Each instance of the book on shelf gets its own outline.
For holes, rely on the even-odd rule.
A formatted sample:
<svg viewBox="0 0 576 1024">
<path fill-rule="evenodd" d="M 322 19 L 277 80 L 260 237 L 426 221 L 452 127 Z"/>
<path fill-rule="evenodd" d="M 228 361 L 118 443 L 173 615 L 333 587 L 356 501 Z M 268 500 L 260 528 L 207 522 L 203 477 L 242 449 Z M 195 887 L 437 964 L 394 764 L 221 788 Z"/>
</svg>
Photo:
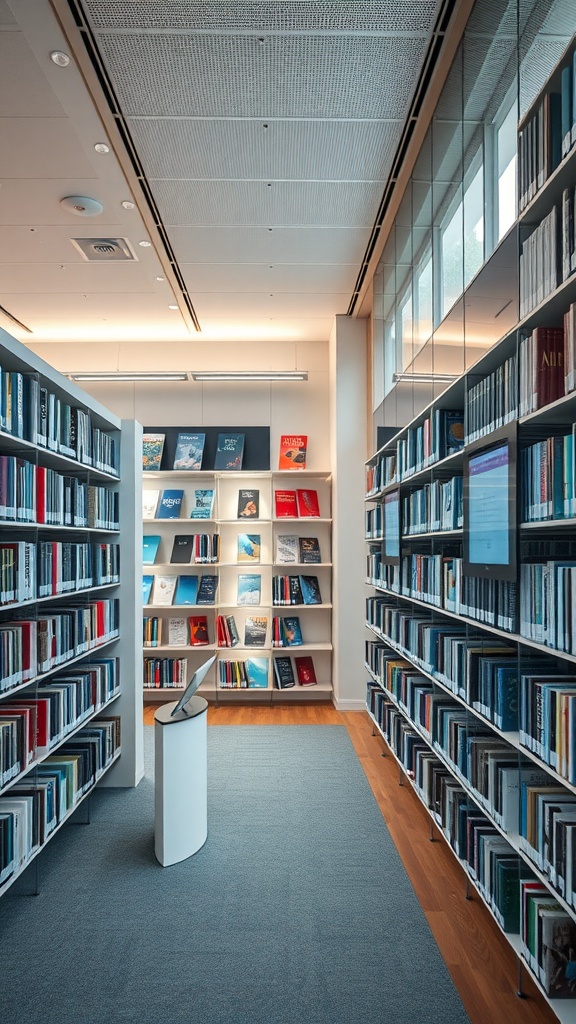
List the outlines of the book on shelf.
<svg viewBox="0 0 576 1024">
<path fill-rule="evenodd" d="M 277 489 L 274 492 L 274 505 L 276 518 L 298 518 L 298 510 L 295 490 Z"/>
<path fill-rule="evenodd" d="M 443 434 L 441 443 L 440 458 L 446 457 L 459 451 L 464 447 L 464 415 L 462 410 L 441 410 L 442 415 L 441 419 Z"/>
<path fill-rule="evenodd" d="M 156 471 L 160 470 L 165 440 L 165 433 L 143 433 L 142 442 L 142 451 L 143 471 Z"/>
<path fill-rule="evenodd" d="M 259 518 L 259 489 L 239 489 L 238 495 L 237 518 L 241 519 L 254 518 Z"/>
<path fill-rule="evenodd" d="M 214 466 L 215 471 L 241 471 L 243 458 L 245 435 L 242 433 L 220 433 L 218 435 Z"/>
<path fill-rule="evenodd" d="M 318 577 L 313 575 L 307 575 L 299 574 L 300 587 L 304 605 L 310 605 L 321 604 L 322 601 Z"/>
<path fill-rule="evenodd" d="M 299 488 L 296 491 L 297 510 L 299 518 L 314 517 L 319 517 L 320 513 L 317 489 Z"/>
<path fill-rule="evenodd" d="M 156 518 L 167 519 L 178 519 L 180 516 L 184 493 L 183 489 L 164 489 L 161 494 L 156 514 Z"/>
<path fill-rule="evenodd" d="M 294 660 L 298 684 L 302 686 L 311 686 L 317 684 L 317 680 L 313 660 L 311 656 L 295 656 Z"/>
<path fill-rule="evenodd" d="M 198 576 L 194 575 L 179 575 L 175 593 L 174 604 L 179 605 L 196 605 L 198 592 Z"/>
<path fill-rule="evenodd" d="M 254 657 L 252 656 L 245 659 L 245 668 L 248 684 L 248 688 L 268 688 L 269 659 L 265 657 Z"/>
<path fill-rule="evenodd" d="M 274 678 L 274 684 L 276 688 L 281 689 L 291 688 L 295 686 L 296 682 L 294 671 L 291 658 L 287 656 L 276 656 L 273 658 Z"/>
<path fill-rule="evenodd" d="M 319 541 L 317 537 L 301 537 L 299 540 L 299 561 L 304 564 L 317 564 L 321 562 L 321 555 Z"/>
<path fill-rule="evenodd" d="M 306 467 L 307 445 L 307 435 L 281 435 L 280 440 L 278 470 L 304 470 Z"/>
<path fill-rule="evenodd" d="M 190 519 L 209 519 L 213 518 L 215 495 L 214 489 L 206 488 L 194 489 L 193 494 L 190 515 Z"/>
<path fill-rule="evenodd" d="M 286 616 L 279 620 L 281 624 L 279 632 L 282 638 L 282 646 L 301 646 L 303 643 L 303 638 L 299 616 Z"/>
<path fill-rule="evenodd" d="M 237 593 L 237 605 L 259 605 L 261 600 L 261 578 L 260 574 L 253 574 L 241 573 L 238 576 Z"/>
<path fill-rule="evenodd" d="M 194 548 L 194 544 L 195 534 L 187 534 L 185 535 L 175 535 L 170 558 L 170 563 L 175 563 L 190 564 Z"/>
<path fill-rule="evenodd" d="M 196 615 L 189 618 L 189 626 L 190 644 L 193 646 L 200 646 L 209 644 L 209 637 L 207 616 L 203 615 Z"/>
<path fill-rule="evenodd" d="M 143 489 L 142 494 L 142 515 L 144 520 L 151 520 L 155 518 L 160 494 L 160 490 L 147 489 Z"/>
<path fill-rule="evenodd" d="M 205 443 L 205 433 L 193 433 L 179 432 L 177 438 L 173 466 L 173 470 L 199 471 L 202 467 L 202 462 Z"/>
<path fill-rule="evenodd" d="M 142 578 L 142 603 L 145 605 L 149 603 L 153 585 L 154 581 L 154 576 L 145 574 Z"/>
<path fill-rule="evenodd" d="M 196 603 L 199 605 L 211 605 L 215 603 L 218 586 L 218 575 L 202 575 L 200 579 Z"/>
<path fill-rule="evenodd" d="M 184 617 L 171 617 L 168 621 L 168 646 L 183 647 L 189 645 L 189 639 L 188 620 Z"/>
<path fill-rule="evenodd" d="M 295 535 L 278 535 L 276 538 L 276 562 L 280 564 L 296 564 L 299 559 L 299 538 Z"/>
<path fill-rule="evenodd" d="M 245 620 L 244 641 L 244 646 L 265 646 L 268 626 L 268 618 L 265 616 L 258 616 L 248 615 Z"/>
<path fill-rule="evenodd" d="M 251 535 L 242 533 L 237 536 L 237 562 L 260 562 L 260 557 L 261 538 L 260 535 Z"/>
<path fill-rule="evenodd" d="M 156 559 L 161 539 L 159 535 L 143 535 L 143 564 L 148 565 L 154 564 Z"/>
<path fill-rule="evenodd" d="M 216 642 L 219 647 L 236 647 L 240 642 L 240 637 L 237 628 L 234 616 L 230 615 L 218 615 L 216 618 Z"/>
<path fill-rule="evenodd" d="M 177 576 L 167 575 L 156 575 L 154 579 L 151 604 L 156 605 L 172 605 L 175 594 L 177 582 Z"/>
</svg>

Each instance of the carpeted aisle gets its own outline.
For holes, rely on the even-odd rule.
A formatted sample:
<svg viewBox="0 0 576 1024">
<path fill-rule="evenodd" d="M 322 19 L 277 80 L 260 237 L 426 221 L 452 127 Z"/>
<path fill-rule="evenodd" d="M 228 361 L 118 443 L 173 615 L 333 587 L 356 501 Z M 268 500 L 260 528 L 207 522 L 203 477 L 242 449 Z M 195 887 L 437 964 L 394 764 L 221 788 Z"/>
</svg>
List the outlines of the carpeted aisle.
<svg viewBox="0 0 576 1024">
<path fill-rule="evenodd" d="M 346 731 L 343 726 L 215 726 L 209 728 L 209 836 L 205 847 L 186 862 L 163 870 L 153 855 L 152 727 L 145 728 L 149 760 L 146 778 L 135 791 L 99 791 L 92 799 L 92 825 L 66 827 L 41 857 L 42 894 L 36 898 L 6 896 L 0 903 L 0 1019 L 7 1024 L 304 1024 L 464 1024 L 469 1021 L 435 944 Z"/>
</svg>

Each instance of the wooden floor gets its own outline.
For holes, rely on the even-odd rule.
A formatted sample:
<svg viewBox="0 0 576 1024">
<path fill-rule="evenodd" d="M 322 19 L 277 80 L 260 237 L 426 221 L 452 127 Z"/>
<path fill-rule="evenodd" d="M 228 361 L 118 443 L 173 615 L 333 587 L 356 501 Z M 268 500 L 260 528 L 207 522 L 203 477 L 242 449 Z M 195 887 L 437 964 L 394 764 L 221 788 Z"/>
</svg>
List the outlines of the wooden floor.
<svg viewBox="0 0 576 1024">
<path fill-rule="evenodd" d="M 398 765 L 390 755 L 383 757 L 386 746 L 379 735 L 374 735 L 370 719 L 365 712 L 338 713 L 331 703 L 315 705 L 296 705 L 209 707 L 208 725 L 277 725 L 336 724 L 345 725 L 443 957 L 472 1024 L 557 1024 L 557 1018 L 524 971 L 522 977 L 523 999 L 517 996 L 518 960 L 479 898 L 466 899 L 465 875 L 444 840 L 430 841 L 431 819 L 408 784 L 400 786 Z M 155 705 L 145 707 L 144 721 L 152 725 Z"/>
</svg>

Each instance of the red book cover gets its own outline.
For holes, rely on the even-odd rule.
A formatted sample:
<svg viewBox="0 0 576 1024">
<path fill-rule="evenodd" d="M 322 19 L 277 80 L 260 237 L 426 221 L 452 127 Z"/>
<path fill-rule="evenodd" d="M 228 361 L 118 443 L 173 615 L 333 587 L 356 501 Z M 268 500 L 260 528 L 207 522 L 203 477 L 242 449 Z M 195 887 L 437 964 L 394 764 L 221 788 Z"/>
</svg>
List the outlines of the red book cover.
<svg viewBox="0 0 576 1024">
<path fill-rule="evenodd" d="M 35 470 L 36 474 L 36 523 L 46 524 L 46 479 L 47 471 L 46 467 L 40 466 L 36 466 Z"/>
<path fill-rule="evenodd" d="M 308 686 L 317 684 L 317 680 L 314 667 L 312 656 L 301 656 L 294 658 L 298 681 L 299 685 Z"/>
<path fill-rule="evenodd" d="M 209 643 L 208 625 L 206 616 L 189 616 L 190 641 L 191 645 L 205 645 Z"/>
<path fill-rule="evenodd" d="M 540 327 L 535 329 L 533 333 L 535 374 L 536 410 L 555 401 L 564 395 L 564 328 L 550 328 Z"/>
<path fill-rule="evenodd" d="M 319 517 L 320 515 L 318 496 L 316 489 L 297 489 L 296 493 L 297 499 L 297 507 L 299 517 Z"/>
<path fill-rule="evenodd" d="M 296 496 L 296 491 L 292 490 L 275 490 L 274 494 L 275 506 L 275 514 L 276 518 L 298 518 L 298 510 Z"/>
<path fill-rule="evenodd" d="M 39 698 L 28 698 L 19 700 L 19 704 L 35 708 L 35 748 L 47 748 L 49 743 L 50 737 L 49 725 L 50 719 L 50 702 L 49 698 L 37 697 Z"/>
<path fill-rule="evenodd" d="M 307 435 L 281 435 L 279 453 L 279 470 L 304 470 L 306 466 L 307 440 Z"/>
</svg>

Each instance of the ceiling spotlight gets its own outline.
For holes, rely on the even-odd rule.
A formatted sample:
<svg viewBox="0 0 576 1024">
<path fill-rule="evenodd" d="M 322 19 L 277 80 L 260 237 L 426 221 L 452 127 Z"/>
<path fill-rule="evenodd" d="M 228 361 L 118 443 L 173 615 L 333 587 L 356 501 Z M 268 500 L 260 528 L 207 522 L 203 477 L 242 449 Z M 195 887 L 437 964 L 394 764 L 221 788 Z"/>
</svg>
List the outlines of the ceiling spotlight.
<svg viewBox="0 0 576 1024">
<path fill-rule="evenodd" d="M 103 205 L 96 200 L 89 197 L 77 196 L 67 196 L 60 200 L 60 206 L 67 212 L 86 217 L 98 215 L 103 212 Z"/>
<path fill-rule="evenodd" d="M 146 247 L 151 247 L 151 242 L 147 240 L 142 240 L 138 243 L 140 247 L 148 248 Z"/>
<path fill-rule="evenodd" d="M 104 143 L 98 143 L 94 145 L 95 151 L 101 154 L 105 154 L 109 153 L 109 146 Z"/>
<path fill-rule="evenodd" d="M 135 208 L 135 204 L 133 202 L 129 201 L 122 201 L 121 205 L 122 205 L 123 208 L 127 210 L 131 210 Z"/>
<path fill-rule="evenodd" d="M 156 276 L 156 278 L 155 278 L 157 282 L 164 282 L 165 280 L 165 278 L 161 276 Z"/>
<path fill-rule="evenodd" d="M 178 309 L 178 305 L 172 304 L 171 304 L 167 307 L 172 310 L 176 310 Z"/>
<path fill-rule="evenodd" d="M 70 57 L 65 53 L 61 51 L 51 51 L 50 56 L 51 60 L 59 67 L 67 67 L 70 63 Z"/>
</svg>

